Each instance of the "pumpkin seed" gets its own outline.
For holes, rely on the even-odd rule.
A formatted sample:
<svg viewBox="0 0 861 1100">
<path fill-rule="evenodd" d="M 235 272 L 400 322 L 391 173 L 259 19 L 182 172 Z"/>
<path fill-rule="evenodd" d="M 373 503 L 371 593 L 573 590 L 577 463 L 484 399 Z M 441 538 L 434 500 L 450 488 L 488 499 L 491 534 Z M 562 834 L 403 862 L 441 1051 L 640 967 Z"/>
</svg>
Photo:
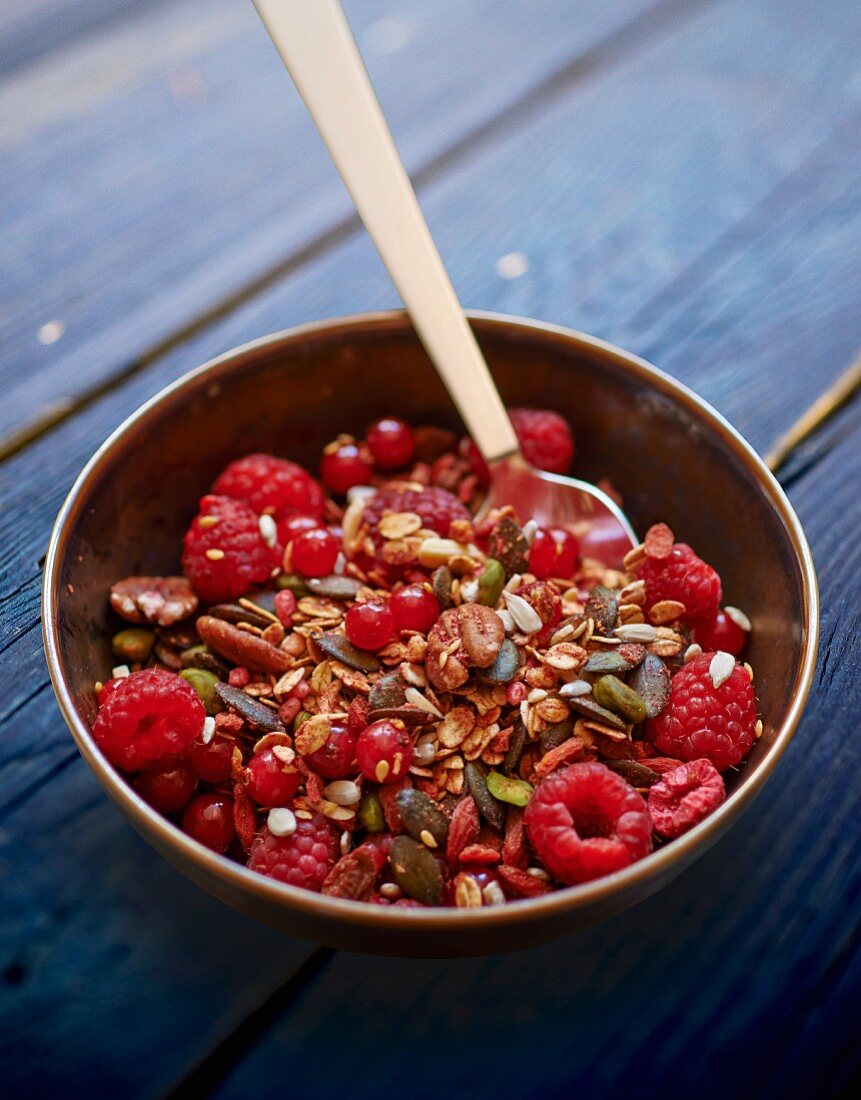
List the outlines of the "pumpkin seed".
<svg viewBox="0 0 861 1100">
<path fill-rule="evenodd" d="M 466 778 L 473 796 L 480 812 L 487 822 L 496 828 L 502 830 L 505 824 L 505 811 L 502 804 L 493 797 L 488 788 L 485 776 L 485 772 L 477 762 L 467 762 L 464 769 Z"/>
<path fill-rule="evenodd" d="M 437 599 L 442 610 L 446 610 L 452 606 L 452 593 L 453 575 L 448 566 L 443 565 L 436 569 L 432 574 L 431 581 L 433 592 Z"/>
<path fill-rule="evenodd" d="M 573 722 L 570 718 L 550 726 L 539 735 L 539 741 L 543 755 L 558 747 L 570 738 L 573 732 Z"/>
<path fill-rule="evenodd" d="M 309 595 L 309 591 L 305 579 L 297 574 L 281 574 L 276 581 L 276 588 L 279 590 L 287 589 L 293 592 L 297 599 Z"/>
<path fill-rule="evenodd" d="M 503 642 L 499 652 L 492 665 L 482 671 L 482 678 L 493 683 L 508 683 L 515 677 L 520 667 L 520 652 L 515 644 L 511 640 L 506 638 Z"/>
<path fill-rule="evenodd" d="M 208 613 L 212 616 L 235 625 L 242 623 L 256 627 L 263 630 L 269 626 L 272 620 L 236 603 L 228 603 L 224 604 L 217 604 L 210 608 Z"/>
<path fill-rule="evenodd" d="M 432 724 L 438 720 L 435 716 L 425 709 L 409 704 L 399 707 L 387 707 L 371 709 L 369 716 L 369 722 L 375 722 L 381 719 L 398 719 L 408 726 L 418 726 Z"/>
<path fill-rule="evenodd" d="M 415 840 L 423 840 L 422 833 L 429 833 L 438 847 L 443 847 L 447 840 L 449 825 L 448 819 L 429 796 L 413 787 L 399 791 L 396 797 L 397 804 L 404 826 Z"/>
<path fill-rule="evenodd" d="M 218 678 L 212 672 L 198 668 L 185 668 L 178 674 L 194 688 L 203 703 L 208 715 L 214 715 L 224 710 L 224 706 L 217 693 Z"/>
<path fill-rule="evenodd" d="M 390 851 L 389 860 L 396 881 L 404 893 L 425 905 L 434 906 L 441 904 L 443 887 L 442 875 L 437 859 L 425 845 L 407 836 L 399 835 L 393 840 Z"/>
<path fill-rule="evenodd" d="M 650 787 L 661 779 L 661 775 L 640 762 L 632 760 L 610 760 L 606 761 L 608 767 L 628 781 L 631 785 L 639 788 Z"/>
<path fill-rule="evenodd" d="M 598 704 L 592 697 L 584 695 L 566 698 L 569 706 L 580 713 L 600 723 L 621 731 L 627 731 L 627 723 L 613 712 Z"/>
<path fill-rule="evenodd" d="M 378 671 L 382 667 L 379 658 L 369 652 L 358 649 L 343 634 L 333 633 L 323 634 L 315 638 L 315 642 L 323 652 L 351 668 L 365 673 Z"/>
<path fill-rule="evenodd" d="M 114 635 L 111 644 L 113 652 L 116 656 L 130 662 L 141 662 L 146 661 L 152 650 L 155 639 L 153 632 L 142 628 L 127 628 Z"/>
<path fill-rule="evenodd" d="M 407 686 L 397 670 L 384 675 L 372 688 L 369 697 L 369 704 L 372 710 L 403 707 L 406 702 L 405 694 Z"/>
<path fill-rule="evenodd" d="M 518 719 L 514 726 L 507 751 L 503 762 L 502 769 L 505 774 L 511 774 L 517 769 L 525 746 L 526 738 L 526 730 L 522 721 Z"/>
<path fill-rule="evenodd" d="M 621 649 L 606 651 L 598 651 L 591 654 L 583 667 L 582 671 L 586 673 L 619 675 L 628 672 L 641 662 L 646 650 L 640 646 L 641 653 L 638 661 L 631 661 L 632 654 L 624 653 Z M 630 645 L 623 648 L 627 650 L 633 650 L 634 646 Z"/>
<path fill-rule="evenodd" d="M 666 705 L 670 695 L 670 672 L 661 658 L 654 654 L 647 654 L 643 661 L 633 674 L 630 682 L 631 686 L 638 694 L 644 702 L 646 717 L 653 718 L 660 714 Z"/>
<path fill-rule="evenodd" d="M 386 826 L 382 805 L 378 796 L 374 793 L 369 792 L 363 796 L 359 809 L 358 816 L 362 825 L 368 832 L 375 833 L 382 832 Z"/>
<path fill-rule="evenodd" d="M 528 541 L 519 525 L 510 517 L 506 516 L 499 520 L 491 532 L 488 541 L 488 552 L 490 557 L 500 562 L 505 572 L 506 579 L 525 571 L 528 560 L 529 546 Z"/>
<path fill-rule="evenodd" d="M 493 609 L 499 601 L 506 579 L 505 571 L 501 563 L 493 557 L 487 559 L 478 580 L 479 597 L 478 602 Z"/>
<path fill-rule="evenodd" d="M 618 604 L 615 592 L 599 584 L 592 592 L 585 606 L 585 614 L 595 621 L 598 632 L 605 636 L 609 635 L 615 627 L 618 615 Z"/>
<path fill-rule="evenodd" d="M 353 578 L 343 575 L 333 574 L 329 576 L 309 578 L 306 583 L 311 592 L 315 595 L 342 601 L 354 600 L 357 596 L 361 586 L 359 582 Z"/>
<path fill-rule="evenodd" d="M 641 722 L 646 716 L 646 708 L 643 700 L 636 691 L 614 675 L 604 675 L 593 684 L 593 696 L 598 703 L 634 724 Z"/>
<path fill-rule="evenodd" d="M 503 802 L 520 807 L 525 807 L 529 802 L 534 788 L 523 780 L 507 776 L 493 770 L 488 773 L 486 780 L 488 790 L 493 797 Z"/>
<path fill-rule="evenodd" d="M 244 692 L 227 684 L 219 682 L 215 685 L 215 689 L 222 701 L 252 725 L 268 732 L 287 732 L 284 723 L 277 712 L 260 703 Z"/>
</svg>

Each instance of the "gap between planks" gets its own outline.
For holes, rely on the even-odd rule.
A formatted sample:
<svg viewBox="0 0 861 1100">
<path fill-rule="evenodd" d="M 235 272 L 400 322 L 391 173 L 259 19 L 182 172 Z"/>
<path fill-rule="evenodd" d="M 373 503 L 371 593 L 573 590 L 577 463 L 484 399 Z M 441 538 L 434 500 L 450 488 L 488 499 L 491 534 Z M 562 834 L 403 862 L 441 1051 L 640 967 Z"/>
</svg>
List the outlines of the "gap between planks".
<svg viewBox="0 0 861 1100">
<path fill-rule="evenodd" d="M 681 19 L 693 17 L 702 7 L 717 0 L 662 0 L 549 74 L 500 113 L 483 122 L 439 152 L 410 175 L 416 189 L 421 189 L 483 150 L 498 137 L 529 122 L 553 102 L 602 71 L 610 69 L 651 40 L 677 28 Z M 225 318 L 263 292 L 360 231 L 361 220 L 353 213 L 312 238 L 306 245 L 272 265 L 139 354 L 111 378 L 92 387 L 73 398 L 63 398 L 37 411 L 31 421 L 0 439 L 0 461 L 5 461 L 69 418 L 82 411 L 212 325 Z"/>
</svg>

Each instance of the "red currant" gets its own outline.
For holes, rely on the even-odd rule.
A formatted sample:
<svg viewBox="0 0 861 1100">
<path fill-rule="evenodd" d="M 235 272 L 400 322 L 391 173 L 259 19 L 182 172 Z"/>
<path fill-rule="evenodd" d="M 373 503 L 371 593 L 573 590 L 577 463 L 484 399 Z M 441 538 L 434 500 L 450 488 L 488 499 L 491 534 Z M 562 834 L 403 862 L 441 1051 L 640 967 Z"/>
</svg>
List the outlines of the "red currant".
<svg viewBox="0 0 861 1100">
<path fill-rule="evenodd" d="M 304 515 L 290 515 L 278 522 L 277 529 L 278 540 L 281 545 L 285 546 L 303 532 L 310 530 L 319 529 L 325 526 L 322 520 L 316 517 Z"/>
<path fill-rule="evenodd" d="M 566 530 L 559 528 L 538 528 L 530 550 L 529 561 L 529 570 L 539 578 L 570 578 L 574 572 L 579 555 L 579 545 L 575 536 Z"/>
<path fill-rule="evenodd" d="M 248 792 L 252 799 L 260 805 L 271 807 L 279 807 L 286 806 L 297 792 L 301 779 L 301 773 L 292 764 L 286 765 L 278 758 L 272 749 L 265 749 L 251 757 L 245 773 Z"/>
<path fill-rule="evenodd" d="M 382 719 L 371 724 L 362 731 L 357 742 L 356 753 L 359 769 L 367 779 L 382 784 L 394 783 L 405 775 L 411 763 L 413 753 L 412 740 L 403 722 L 399 720 Z"/>
<path fill-rule="evenodd" d="M 321 466 L 321 475 L 326 486 L 334 493 L 343 495 L 354 486 L 367 484 L 373 472 L 373 457 L 366 445 L 355 443 L 352 439 L 344 438 L 329 445 L 324 451 Z"/>
<path fill-rule="evenodd" d="M 422 584 L 410 584 L 399 589 L 390 596 L 389 605 L 398 630 L 410 630 L 426 633 L 433 627 L 441 613 L 439 602 L 433 593 Z"/>
<path fill-rule="evenodd" d="M 330 721 L 330 734 L 325 743 L 319 748 L 305 757 L 307 764 L 318 774 L 329 779 L 342 778 L 356 770 L 356 752 L 357 736 L 348 727 L 346 723 L 339 721 Z"/>
<path fill-rule="evenodd" d="M 713 618 L 697 620 L 694 625 L 693 636 L 695 641 L 706 652 L 724 651 L 736 657 L 746 645 L 747 633 L 728 613 L 718 609 Z"/>
<path fill-rule="evenodd" d="M 394 639 L 396 631 L 395 618 L 387 602 L 381 599 L 373 599 L 364 603 L 354 604 L 347 613 L 345 620 L 345 626 L 347 637 L 354 645 L 363 650 L 374 651 L 382 648 Z"/>
<path fill-rule="evenodd" d="M 155 809 L 163 813 L 170 813 L 180 810 L 189 802 L 195 791 L 197 784 L 197 776 L 188 761 L 183 761 L 147 769 L 139 773 L 133 784 L 138 793 Z"/>
<path fill-rule="evenodd" d="M 231 777 L 233 749 L 238 745 L 237 739 L 231 734 L 216 734 L 207 745 L 198 740 L 191 746 L 189 758 L 193 770 L 201 780 L 211 783 L 219 783 L 227 781 Z"/>
<path fill-rule="evenodd" d="M 293 541 L 291 554 L 293 569 L 306 576 L 313 577 L 326 576 L 332 572 L 340 549 L 340 544 L 334 535 L 326 529 L 316 529 L 303 532 Z"/>
<path fill-rule="evenodd" d="M 233 812 L 233 800 L 229 796 L 215 792 L 209 792 L 198 796 L 186 807 L 182 821 L 183 830 L 195 840 L 216 852 L 224 853 L 230 845 L 235 835 Z"/>
<path fill-rule="evenodd" d="M 367 441 L 377 468 L 384 471 L 403 469 L 412 461 L 415 451 L 415 443 L 412 429 L 405 421 L 392 417 L 385 417 L 371 425 L 367 433 Z"/>
</svg>

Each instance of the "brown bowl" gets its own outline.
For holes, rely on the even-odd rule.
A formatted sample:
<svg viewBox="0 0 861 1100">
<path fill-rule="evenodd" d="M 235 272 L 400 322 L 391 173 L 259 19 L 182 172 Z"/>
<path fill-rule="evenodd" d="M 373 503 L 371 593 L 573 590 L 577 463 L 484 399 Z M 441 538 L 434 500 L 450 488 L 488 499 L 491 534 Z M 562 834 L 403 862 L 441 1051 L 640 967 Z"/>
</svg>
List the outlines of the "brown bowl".
<svg viewBox="0 0 861 1100">
<path fill-rule="evenodd" d="M 99 753 L 89 730 L 97 708 L 92 684 L 112 667 L 107 589 L 119 577 L 176 571 L 180 538 L 201 496 L 228 461 L 248 451 L 273 451 L 315 468 L 322 445 L 342 430 L 360 431 L 376 416 L 394 412 L 412 421 L 459 425 L 449 400 L 403 313 L 358 316 L 310 324 L 251 342 L 206 364 L 165 389 L 124 423 L 96 453 L 70 492 L 54 527 L 45 567 L 43 621 L 47 660 L 57 697 L 79 749 L 103 786 L 139 833 L 182 872 L 214 896 L 292 934 L 350 950 L 409 956 L 476 955 L 526 947 L 619 912 L 658 890 L 722 836 L 770 775 L 795 730 L 811 684 L 818 639 L 818 595 L 811 554 L 797 517 L 774 478 L 746 442 L 709 405 L 641 359 L 589 336 L 538 322 L 474 313 L 472 322 L 507 404 L 555 407 L 573 421 L 578 443 L 577 474 L 593 481 L 606 475 L 621 490 L 636 530 L 663 519 L 719 569 L 727 601 L 746 609 L 755 624 L 748 656 L 754 668 L 764 731 L 723 806 L 695 829 L 645 860 L 601 880 L 527 901 L 479 910 L 390 908 L 332 899 L 269 880 L 203 848 L 147 805 Z"/>
</svg>

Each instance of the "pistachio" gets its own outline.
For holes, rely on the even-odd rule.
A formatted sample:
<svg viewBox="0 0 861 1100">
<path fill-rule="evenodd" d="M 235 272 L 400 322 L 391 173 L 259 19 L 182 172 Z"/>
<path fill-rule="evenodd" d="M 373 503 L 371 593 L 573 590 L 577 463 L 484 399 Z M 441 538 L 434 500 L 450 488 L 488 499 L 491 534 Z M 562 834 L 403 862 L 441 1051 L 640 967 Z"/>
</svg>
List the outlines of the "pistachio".
<svg viewBox="0 0 861 1100">
<path fill-rule="evenodd" d="M 631 686 L 643 700 L 647 718 L 655 718 L 664 708 L 669 698 L 671 677 L 666 664 L 656 655 L 648 653 L 631 678 Z"/>
<path fill-rule="evenodd" d="M 215 686 L 215 690 L 223 702 L 231 708 L 251 725 L 257 728 L 272 732 L 286 732 L 286 728 L 278 713 L 254 699 L 242 691 L 227 684 L 218 682 Z"/>
<path fill-rule="evenodd" d="M 487 559 L 478 580 L 478 603 L 492 608 L 496 607 L 501 595 L 505 582 L 505 572 L 501 563 L 493 557 Z"/>
<path fill-rule="evenodd" d="M 368 652 L 357 648 L 342 634 L 332 632 L 315 637 L 316 644 L 323 652 L 351 668 L 365 673 L 378 671 L 381 667 L 381 663 L 378 657 Z"/>
<path fill-rule="evenodd" d="M 298 731 L 301 726 L 307 721 L 313 717 L 309 712 L 302 710 L 296 716 L 293 722 L 293 729 L 294 733 Z"/>
<path fill-rule="evenodd" d="M 449 825 L 448 819 L 429 796 L 414 788 L 408 788 L 398 792 L 396 799 L 404 826 L 413 838 L 426 843 L 422 834 L 428 833 L 438 847 L 443 847 L 447 840 Z"/>
<path fill-rule="evenodd" d="M 593 696 L 598 703 L 624 718 L 631 723 L 636 724 L 644 720 L 646 716 L 646 707 L 643 700 L 636 691 L 614 675 L 604 675 L 597 680 L 593 686 Z"/>
<path fill-rule="evenodd" d="M 277 590 L 282 590 L 287 589 L 293 592 L 297 599 L 301 598 L 309 594 L 309 589 L 304 578 L 297 574 L 280 574 L 275 582 Z"/>
<path fill-rule="evenodd" d="M 361 587 L 360 583 L 354 578 L 343 575 L 333 574 L 325 577 L 309 578 L 306 583 L 312 594 L 318 596 L 341 601 L 355 600 Z"/>
<path fill-rule="evenodd" d="M 499 652 L 492 665 L 482 671 L 482 677 L 493 683 L 508 683 L 515 677 L 520 667 L 520 651 L 511 640 L 506 638 L 503 642 Z"/>
<path fill-rule="evenodd" d="M 501 830 L 505 827 L 505 811 L 501 803 L 494 798 L 488 788 L 484 770 L 477 762 L 467 762 L 464 769 L 469 788 L 481 814 L 489 824 Z"/>
<path fill-rule="evenodd" d="M 179 673 L 180 677 L 187 681 L 195 690 L 203 703 L 208 715 L 214 715 L 224 710 L 224 706 L 216 690 L 219 682 L 217 676 L 211 672 L 200 668 L 186 668 Z"/>
<path fill-rule="evenodd" d="M 131 662 L 145 662 L 150 655 L 155 639 L 153 632 L 142 628 L 127 628 L 114 635 L 111 644 L 113 653 L 118 657 Z"/>
<path fill-rule="evenodd" d="M 359 808 L 358 816 L 362 826 L 369 832 L 374 833 L 382 832 L 386 826 L 382 805 L 378 796 L 374 793 L 369 792 L 363 796 Z"/>
<path fill-rule="evenodd" d="M 585 614 L 596 622 L 596 631 L 605 636 L 609 635 L 615 627 L 618 615 L 618 605 L 616 595 L 613 591 L 599 584 L 593 590 L 585 606 Z"/>
<path fill-rule="evenodd" d="M 441 904 L 443 887 L 441 870 L 436 857 L 425 845 L 407 836 L 401 835 L 395 837 L 390 848 L 389 860 L 395 880 L 404 893 L 425 905 L 435 906 Z"/>
<path fill-rule="evenodd" d="M 530 784 L 522 780 L 507 776 L 493 770 L 485 777 L 488 790 L 493 797 L 503 802 L 520 807 L 526 807 L 534 790 Z"/>
</svg>

